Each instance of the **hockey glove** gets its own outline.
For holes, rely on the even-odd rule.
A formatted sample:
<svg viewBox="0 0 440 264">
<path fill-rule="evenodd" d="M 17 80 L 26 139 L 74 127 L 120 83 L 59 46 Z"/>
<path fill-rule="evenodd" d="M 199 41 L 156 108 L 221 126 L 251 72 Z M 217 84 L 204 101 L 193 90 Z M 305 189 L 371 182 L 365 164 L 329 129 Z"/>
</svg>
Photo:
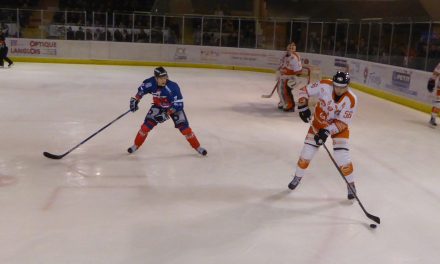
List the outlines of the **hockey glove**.
<svg viewBox="0 0 440 264">
<path fill-rule="evenodd" d="M 169 117 L 166 112 L 160 112 L 160 113 L 156 115 L 153 117 L 156 122 L 158 123 L 162 123 L 165 122 L 168 118 L 169 120 Z"/>
<path fill-rule="evenodd" d="M 435 79 L 429 79 L 428 84 L 427 82 L 427 87 L 428 91 L 432 93 L 434 91 L 435 83 Z"/>
<path fill-rule="evenodd" d="M 170 115 L 174 114 L 176 111 L 176 109 L 172 107 L 171 107 L 167 110 L 167 114 Z"/>
<path fill-rule="evenodd" d="M 137 111 L 139 108 L 138 106 L 139 100 L 135 99 L 137 98 L 132 97 L 130 100 L 130 110 L 133 112 Z"/>
<path fill-rule="evenodd" d="M 330 132 L 326 129 L 320 129 L 316 135 L 315 133 L 314 139 L 317 145 L 321 145 L 324 144 L 327 139 L 327 138 L 330 134 Z"/>
<path fill-rule="evenodd" d="M 308 123 L 311 117 L 311 113 L 310 108 L 309 110 L 307 103 L 306 105 L 300 106 L 298 106 L 299 115 L 303 122 Z"/>
</svg>

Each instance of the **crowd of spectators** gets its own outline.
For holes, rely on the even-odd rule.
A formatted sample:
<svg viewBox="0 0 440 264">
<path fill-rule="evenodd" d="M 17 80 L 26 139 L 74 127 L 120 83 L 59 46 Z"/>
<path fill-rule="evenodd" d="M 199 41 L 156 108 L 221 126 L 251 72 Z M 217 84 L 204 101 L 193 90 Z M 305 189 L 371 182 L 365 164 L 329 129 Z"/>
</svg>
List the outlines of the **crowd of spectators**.
<svg viewBox="0 0 440 264">
<path fill-rule="evenodd" d="M 7 27 L 7 23 L 17 23 L 17 15 L 16 8 L 25 9 L 23 10 L 30 9 L 34 9 L 39 5 L 39 0 L 2 0 L 0 8 L 0 23 L 2 23 L 2 27 Z M 28 11 L 19 13 L 18 20 L 20 24 L 24 26 L 28 25 L 32 12 Z M 19 36 L 17 32 L 14 36 L 17 37 Z M 9 32 L 6 32 L 6 35 L 9 36 Z M 5 30 L 5 28 L 2 29 Z"/>
<path fill-rule="evenodd" d="M 321 27 L 318 22 L 305 36 L 305 23 L 300 23 L 292 28 L 288 26 L 280 31 L 273 27 L 272 21 L 267 23 L 249 18 L 239 18 L 231 16 L 231 11 L 228 4 L 220 2 L 216 5 L 211 5 L 210 13 L 203 17 L 185 18 L 184 24 L 181 17 L 165 17 L 161 14 L 150 12 L 154 4 L 154 0 L 107 1 L 101 0 L 94 1 L 78 0 L 59 0 L 59 11 L 54 11 L 53 20 L 49 26 L 57 26 L 57 31 L 52 31 L 48 38 L 53 38 L 73 40 L 93 40 L 127 42 L 185 44 L 254 48 L 272 48 L 275 42 L 275 48 L 280 49 L 289 38 L 285 36 L 274 40 L 273 35 L 274 30 L 279 35 L 284 30 L 297 44 L 298 51 L 350 57 L 412 68 L 424 68 L 425 58 L 429 56 L 428 67 L 440 59 L 440 38 L 433 33 L 428 44 L 427 29 L 412 31 L 412 39 L 409 48 L 406 28 L 403 33 L 396 33 L 390 42 L 390 32 L 384 31 L 381 38 L 372 35 L 369 44 L 365 36 L 368 31 L 363 29 L 361 36 L 356 31 L 348 33 L 350 38 L 346 39 L 346 28 L 337 29 L 335 37 L 335 24 L 326 22 L 321 39 Z M 39 0 L 3 0 L 0 12 L 0 28 L 5 36 L 18 36 L 9 34 L 8 24 L 17 22 L 17 10 L 8 8 L 20 8 L 18 20 L 21 29 L 27 26 L 32 10 L 38 8 Z M 134 11 L 147 11 L 143 13 Z M 358 26 L 354 25 L 350 30 Z M 283 26 L 277 25 L 278 29 Z"/>
</svg>

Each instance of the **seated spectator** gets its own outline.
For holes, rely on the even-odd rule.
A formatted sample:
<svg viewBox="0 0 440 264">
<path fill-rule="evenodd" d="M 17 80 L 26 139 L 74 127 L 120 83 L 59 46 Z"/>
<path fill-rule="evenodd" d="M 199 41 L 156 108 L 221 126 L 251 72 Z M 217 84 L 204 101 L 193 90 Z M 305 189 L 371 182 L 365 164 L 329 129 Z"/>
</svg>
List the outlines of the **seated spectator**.
<svg viewBox="0 0 440 264">
<path fill-rule="evenodd" d="M 66 35 L 66 39 L 69 40 L 74 40 L 75 38 L 75 33 L 70 26 L 67 30 Z"/>
<path fill-rule="evenodd" d="M 78 31 L 75 34 L 75 40 L 85 40 L 85 33 L 82 27 L 79 27 Z"/>
<path fill-rule="evenodd" d="M 5 23 L 1 23 L 0 28 L 1 33 L 2 33 L 5 38 L 9 36 L 9 26 Z"/>
<path fill-rule="evenodd" d="M 114 32 L 114 41 L 119 41 L 119 42 L 123 41 L 123 36 L 119 29 L 116 29 Z"/>
<path fill-rule="evenodd" d="M 93 40 L 93 37 L 91 29 L 87 28 L 89 29 L 86 29 L 86 39 L 89 40 Z"/>
<path fill-rule="evenodd" d="M 139 31 L 141 32 L 138 34 L 137 42 L 140 42 L 145 43 L 149 41 L 149 38 L 147 34 L 143 28 Z"/>
</svg>

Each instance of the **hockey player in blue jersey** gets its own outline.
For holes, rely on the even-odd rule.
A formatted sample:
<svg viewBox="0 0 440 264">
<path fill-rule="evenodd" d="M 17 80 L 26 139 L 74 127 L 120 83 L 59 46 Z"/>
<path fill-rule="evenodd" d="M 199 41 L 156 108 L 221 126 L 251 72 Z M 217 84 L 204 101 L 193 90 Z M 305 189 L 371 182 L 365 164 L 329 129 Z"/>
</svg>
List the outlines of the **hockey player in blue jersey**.
<svg viewBox="0 0 440 264">
<path fill-rule="evenodd" d="M 207 151 L 201 147 L 197 138 L 190 127 L 186 116 L 184 110 L 183 98 L 178 84 L 168 79 L 168 75 L 166 71 L 163 67 L 158 67 L 154 69 L 154 76 L 147 79 L 139 86 L 137 94 L 130 99 L 130 109 L 133 113 L 138 110 L 138 103 L 145 94 L 152 94 L 153 98 L 153 104 L 146 116 L 143 124 L 138 132 L 134 142 L 134 145 L 128 148 L 128 152 L 132 153 L 139 149 L 145 140 L 149 132 L 159 123 L 163 123 L 171 117 L 176 127 L 186 138 L 186 139 L 195 150 L 200 154 L 204 156 L 207 155 Z"/>
</svg>

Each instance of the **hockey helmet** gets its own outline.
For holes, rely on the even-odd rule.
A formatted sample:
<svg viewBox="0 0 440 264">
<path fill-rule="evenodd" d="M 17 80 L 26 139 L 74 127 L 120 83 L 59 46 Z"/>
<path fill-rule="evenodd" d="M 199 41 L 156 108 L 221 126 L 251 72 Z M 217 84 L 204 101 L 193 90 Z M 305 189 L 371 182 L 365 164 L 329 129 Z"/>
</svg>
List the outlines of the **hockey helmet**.
<svg viewBox="0 0 440 264">
<path fill-rule="evenodd" d="M 350 76 L 349 74 L 344 72 L 338 71 L 333 77 L 333 82 L 334 86 L 340 87 L 344 87 L 348 85 L 350 82 Z"/>
<path fill-rule="evenodd" d="M 160 66 L 160 67 L 155 68 L 154 71 L 154 75 L 156 78 L 161 77 L 166 77 L 168 76 L 167 72 L 164 68 Z"/>
</svg>

